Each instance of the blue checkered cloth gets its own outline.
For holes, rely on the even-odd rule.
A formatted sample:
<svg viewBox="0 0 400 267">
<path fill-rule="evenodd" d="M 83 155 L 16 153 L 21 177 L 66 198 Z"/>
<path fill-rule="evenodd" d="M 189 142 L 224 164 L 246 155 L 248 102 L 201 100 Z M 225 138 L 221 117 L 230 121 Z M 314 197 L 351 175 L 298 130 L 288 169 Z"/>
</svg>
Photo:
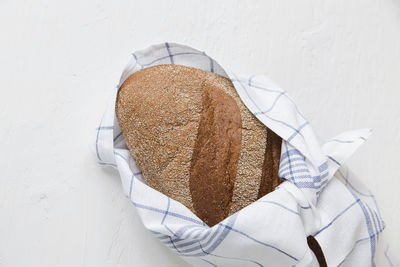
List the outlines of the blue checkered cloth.
<svg viewBox="0 0 400 267">
<path fill-rule="evenodd" d="M 371 132 L 367 129 L 346 132 L 333 138 L 324 144 L 320 145 L 309 123 L 286 92 L 263 75 L 241 76 L 224 69 L 213 59 L 205 53 L 183 45 L 171 43 L 163 43 L 135 52 L 124 70 L 119 84 L 113 92 L 110 103 L 96 131 L 95 151 L 99 164 L 116 168 L 120 173 L 123 189 L 140 216 L 145 227 L 155 235 L 158 239 L 175 253 L 194 266 L 318 266 L 315 256 L 307 244 L 307 238 L 310 234 L 318 241 L 324 253 L 328 266 L 375 266 L 374 260 L 377 253 L 383 253 L 377 245 L 381 233 L 385 227 L 373 195 L 350 171 L 344 164 L 345 160 L 367 139 Z M 160 64 L 177 64 L 189 66 L 216 73 L 230 79 L 246 107 L 264 124 L 283 139 L 281 153 L 279 176 L 285 181 L 272 192 L 212 227 L 208 226 L 187 208 L 180 203 L 146 185 L 141 172 L 129 152 L 115 116 L 115 102 L 118 89 L 129 75 L 144 68 Z"/>
</svg>

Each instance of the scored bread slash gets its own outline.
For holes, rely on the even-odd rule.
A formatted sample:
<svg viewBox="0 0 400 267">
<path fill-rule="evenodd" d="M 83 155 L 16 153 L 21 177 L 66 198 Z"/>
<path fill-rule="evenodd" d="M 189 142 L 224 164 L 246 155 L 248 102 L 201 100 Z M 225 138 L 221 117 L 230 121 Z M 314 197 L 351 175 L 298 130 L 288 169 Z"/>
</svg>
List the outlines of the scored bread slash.
<svg viewBox="0 0 400 267">
<path fill-rule="evenodd" d="M 116 103 L 116 115 L 128 147 L 149 186 L 180 202 L 191 210 L 208 225 L 212 226 L 270 192 L 281 183 L 278 172 L 282 139 L 270 130 L 255 117 L 242 102 L 230 80 L 217 74 L 190 67 L 171 64 L 164 64 L 137 71 L 127 78 L 120 88 Z"/>
</svg>

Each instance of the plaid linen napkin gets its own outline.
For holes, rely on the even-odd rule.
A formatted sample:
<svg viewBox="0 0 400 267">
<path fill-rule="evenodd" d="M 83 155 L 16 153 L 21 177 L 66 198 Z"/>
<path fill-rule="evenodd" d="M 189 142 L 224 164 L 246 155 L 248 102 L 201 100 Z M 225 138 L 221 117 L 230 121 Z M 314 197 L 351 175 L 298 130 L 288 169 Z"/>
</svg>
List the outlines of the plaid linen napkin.
<svg viewBox="0 0 400 267">
<path fill-rule="evenodd" d="M 184 45 L 169 43 L 164 43 L 151 46 L 146 49 L 135 52 L 122 74 L 119 84 L 114 91 L 95 135 L 95 153 L 100 165 L 116 168 L 120 175 L 124 192 L 138 212 L 145 227 L 150 231 L 164 244 L 190 264 L 199 266 L 319 266 L 314 254 L 307 244 L 307 237 L 312 236 L 317 240 L 323 252 L 328 266 L 375 266 L 374 259 L 377 253 L 385 253 L 377 248 L 380 234 L 385 227 L 373 195 L 349 170 L 343 163 L 370 135 L 371 129 L 364 129 L 346 132 L 335 137 L 320 146 L 309 123 L 286 92 L 263 75 L 241 76 L 224 69 L 214 60 L 205 53 Z M 245 105 L 259 120 L 283 139 L 280 163 L 279 176 L 285 181 L 272 192 L 212 227 L 208 226 L 187 208 L 180 203 L 146 185 L 141 172 L 129 152 L 115 116 L 115 101 L 119 87 L 129 75 L 144 68 L 161 64 L 180 64 L 212 72 L 230 78 Z M 389 260 L 386 266 L 391 266 Z"/>
</svg>

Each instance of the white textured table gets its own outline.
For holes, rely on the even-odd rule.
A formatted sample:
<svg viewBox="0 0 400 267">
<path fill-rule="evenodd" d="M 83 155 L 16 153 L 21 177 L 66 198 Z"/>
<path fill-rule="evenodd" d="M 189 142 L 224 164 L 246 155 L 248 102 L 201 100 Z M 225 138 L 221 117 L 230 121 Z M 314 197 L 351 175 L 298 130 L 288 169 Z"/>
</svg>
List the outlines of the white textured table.
<svg viewBox="0 0 400 267">
<path fill-rule="evenodd" d="M 207 52 L 223 66 L 228 66 L 237 72 L 267 74 L 292 95 L 322 141 L 344 130 L 367 127 L 375 128 L 374 134 L 349 162 L 350 166 L 375 193 L 387 226 L 383 237 L 390 242 L 389 254 L 393 263 L 400 262 L 400 256 L 393 252 L 400 251 L 400 193 L 400 110 L 398 102 L 400 97 L 400 2 L 393 0 L 322 1 L 318 0 L 298 1 L 200 1 L 196 3 L 187 1 L 45 1 L 21 1 L 1 0 L 0 5 L 0 136 L 1 140 L 0 165 L 2 172 L 0 179 L 0 266 L 97 266 L 187 266 L 184 262 L 172 254 L 144 229 L 134 209 L 123 195 L 116 171 L 99 169 L 89 147 L 91 132 L 98 124 L 110 93 L 118 82 L 120 74 L 132 51 L 163 41 L 184 43 Z M 377 267 L 387 258 L 376 258 Z"/>
</svg>

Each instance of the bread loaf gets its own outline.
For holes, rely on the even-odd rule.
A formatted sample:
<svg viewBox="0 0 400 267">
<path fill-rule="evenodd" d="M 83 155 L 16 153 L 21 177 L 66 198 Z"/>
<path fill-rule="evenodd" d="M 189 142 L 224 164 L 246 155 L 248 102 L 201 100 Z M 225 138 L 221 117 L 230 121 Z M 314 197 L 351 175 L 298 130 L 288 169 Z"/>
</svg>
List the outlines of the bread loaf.
<svg viewBox="0 0 400 267">
<path fill-rule="evenodd" d="M 247 108 L 241 100 L 230 80 L 217 74 L 186 66 L 166 64 L 143 69 L 129 76 L 122 85 L 118 93 L 116 105 L 116 115 L 124 137 L 132 156 L 141 170 L 148 185 L 181 203 L 191 210 L 208 225 L 212 226 L 273 190 L 281 181 L 278 176 L 281 143 L 282 139 L 259 121 Z"/>
</svg>

